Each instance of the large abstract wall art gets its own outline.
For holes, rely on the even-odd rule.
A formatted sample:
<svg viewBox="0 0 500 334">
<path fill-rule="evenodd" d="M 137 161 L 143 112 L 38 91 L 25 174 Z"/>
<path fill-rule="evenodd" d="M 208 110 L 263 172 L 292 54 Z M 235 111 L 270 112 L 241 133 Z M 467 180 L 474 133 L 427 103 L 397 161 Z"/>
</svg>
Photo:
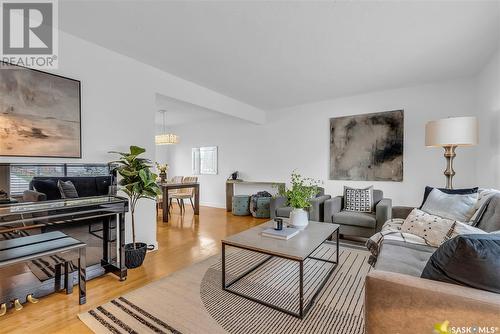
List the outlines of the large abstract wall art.
<svg viewBox="0 0 500 334">
<path fill-rule="evenodd" d="M 11 65 L 2 64 L 0 68 L 0 156 L 60 157 L 75 158 L 81 157 L 80 81 L 75 80 L 39 71 Z"/>
<path fill-rule="evenodd" d="M 335 180 L 382 181 L 403 181 L 404 116 L 404 110 L 391 111 L 334 118 L 330 118 L 330 179 Z"/>
</svg>

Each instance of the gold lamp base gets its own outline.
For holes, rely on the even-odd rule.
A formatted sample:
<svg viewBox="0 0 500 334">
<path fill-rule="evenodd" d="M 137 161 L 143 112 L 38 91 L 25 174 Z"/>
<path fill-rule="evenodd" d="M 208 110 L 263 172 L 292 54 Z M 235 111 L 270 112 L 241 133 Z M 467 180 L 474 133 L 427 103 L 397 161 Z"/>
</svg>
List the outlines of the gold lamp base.
<svg viewBox="0 0 500 334">
<path fill-rule="evenodd" d="M 453 178 L 456 173 L 455 172 L 453 168 L 453 160 L 456 156 L 455 150 L 457 146 L 453 145 L 448 145 L 450 146 L 443 146 L 443 147 L 445 151 L 444 156 L 446 160 L 447 164 L 446 171 L 445 169 L 444 174 L 446 178 L 446 189 L 453 189 Z"/>
</svg>

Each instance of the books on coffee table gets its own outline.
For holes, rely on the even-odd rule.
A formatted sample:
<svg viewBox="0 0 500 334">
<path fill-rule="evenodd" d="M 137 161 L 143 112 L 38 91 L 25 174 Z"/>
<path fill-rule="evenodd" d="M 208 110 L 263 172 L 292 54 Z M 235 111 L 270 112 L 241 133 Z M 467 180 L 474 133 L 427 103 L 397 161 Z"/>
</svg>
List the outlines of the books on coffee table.
<svg viewBox="0 0 500 334">
<path fill-rule="evenodd" d="M 274 238 L 283 240 L 287 240 L 293 237 L 299 233 L 300 232 L 298 229 L 294 228 L 285 228 L 285 227 L 281 230 L 276 230 L 272 228 L 269 228 L 262 231 L 262 236 Z"/>
</svg>

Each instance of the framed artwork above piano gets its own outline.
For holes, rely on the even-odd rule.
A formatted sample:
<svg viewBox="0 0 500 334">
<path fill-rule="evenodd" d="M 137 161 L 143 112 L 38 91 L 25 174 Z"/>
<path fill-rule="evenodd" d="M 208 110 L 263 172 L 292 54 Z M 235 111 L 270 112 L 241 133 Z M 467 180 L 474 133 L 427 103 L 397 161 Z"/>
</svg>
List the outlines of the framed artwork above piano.
<svg viewBox="0 0 500 334">
<path fill-rule="evenodd" d="M 81 158 L 81 83 L 77 80 L 41 71 L 8 64 L 0 61 L 0 156 L 47 157 Z"/>
</svg>

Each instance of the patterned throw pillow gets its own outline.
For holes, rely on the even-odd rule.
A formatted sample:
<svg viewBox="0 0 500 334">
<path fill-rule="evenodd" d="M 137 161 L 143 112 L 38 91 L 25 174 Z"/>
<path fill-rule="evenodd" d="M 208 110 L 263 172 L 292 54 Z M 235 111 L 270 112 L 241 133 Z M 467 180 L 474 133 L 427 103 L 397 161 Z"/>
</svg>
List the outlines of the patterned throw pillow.
<svg viewBox="0 0 500 334">
<path fill-rule="evenodd" d="M 363 212 L 371 213 L 373 210 L 373 185 L 367 188 L 361 189 L 352 188 L 344 186 L 344 210 L 348 211 Z"/>
<path fill-rule="evenodd" d="M 418 209 L 413 209 L 412 211 L 401 226 L 401 232 L 413 234 L 423 238 L 427 244 L 434 247 L 438 247 L 450 237 L 450 230 L 454 227 L 455 221 L 437 216 L 432 215 Z"/>
<path fill-rule="evenodd" d="M 78 198 L 79 196 L 76 189 L 74 185 L 70 180 L 66 181 L 58 180 L 57 185 L 61 194 L 61 198 Z"/>
</svg>

